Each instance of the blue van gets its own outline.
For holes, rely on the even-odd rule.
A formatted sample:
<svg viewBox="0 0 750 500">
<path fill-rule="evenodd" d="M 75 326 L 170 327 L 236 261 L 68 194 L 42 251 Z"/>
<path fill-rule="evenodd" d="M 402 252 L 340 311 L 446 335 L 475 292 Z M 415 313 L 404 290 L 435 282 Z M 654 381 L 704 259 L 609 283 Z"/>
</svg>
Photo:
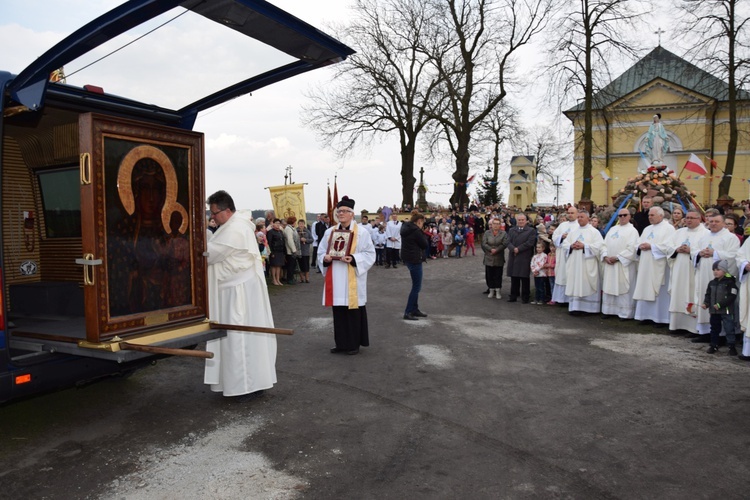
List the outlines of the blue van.
<svg viewBox="0 0 750 500">
<path fill-rule="evenodd" d="M 203 134 L 192 130 L 199 112 L 279 81 L 340 61 L 354 53 L 350 48 L 295 17 L 262 0 L 130 0 L 77 30 L 16 75 L 0 71 L 0 187 L 2 211 L 0 226 L 0 403 L 109 376 L 126 375 L 164 355 L 202 355 L 190 349 L 203 341 L 225 335 L 223 328 L 208 322 L 205 255 L 206 241 Z M 283 63 L 227 86 L 176 110 L 108 93 L 94 85 L 76 86 L 65 83 L 64 66 L 139 26 L 165 16 L 175 18 L 185 14 L 281 52 Z M 253 52 L 242 52 L 242 57 L 251 62 Z M 189 71 L 200 74 L 200 66 Z"/>
</svg>

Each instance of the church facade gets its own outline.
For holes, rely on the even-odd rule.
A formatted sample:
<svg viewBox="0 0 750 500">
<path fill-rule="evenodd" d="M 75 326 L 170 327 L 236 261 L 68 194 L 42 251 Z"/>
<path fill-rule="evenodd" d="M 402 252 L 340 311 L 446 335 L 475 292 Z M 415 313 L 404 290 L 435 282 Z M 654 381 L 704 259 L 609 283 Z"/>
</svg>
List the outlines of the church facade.
<svg viewBox="0 0 750 500">
<path fill-rule="evenodd" d="M 695 200 L 704 205 L 715 204 L 726 158 L 729 135 L 728 84 L 659 46 L 613 81 L 594 96 L 594 107 L 592 169 L 590 178 L 583 179 L 583 104 L 563 112 L 573 122 L 575 137 L 574 196 L 580 196 L 583 182 L 592 182 L 592 202 L 601 205 L 610 204 L 629 179 L 649 167 L 650 161 L 647 157 L 647 134 L 656 114 L 661 114 L 661 122 L 666 130 L 669 148 L 662 162 L 684 181 L 688 189 L 695 192 Z M 750 95 L 742 90 L 738 94 L 738 118 L 740 131 L 731 186 L 729 196 L 737 200 L 750 199 Z M 692 153 L 698 156 L 709 171 L 704 177 L 682 169 Z M 717 168 L 710 167 L 712 158 L 716 163 Z"/>
</svg>

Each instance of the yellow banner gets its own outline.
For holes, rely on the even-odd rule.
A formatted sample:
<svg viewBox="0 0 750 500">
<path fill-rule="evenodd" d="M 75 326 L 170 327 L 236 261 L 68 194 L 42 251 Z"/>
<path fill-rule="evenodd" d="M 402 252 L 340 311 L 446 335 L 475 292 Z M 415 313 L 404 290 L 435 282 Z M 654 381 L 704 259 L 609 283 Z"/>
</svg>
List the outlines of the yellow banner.
<svg viewBox="0 0 750 500">
<path fill-rule="evenodd" d="M 306 213 L 304 195 L 304 184 L 290 184 L 288 185 L 276 186 L 268 187 L 270 193 L 274 211 L 278 218 L 283 219 L 293 216 L 298 219 L 305 219 Z"/>
</svg>

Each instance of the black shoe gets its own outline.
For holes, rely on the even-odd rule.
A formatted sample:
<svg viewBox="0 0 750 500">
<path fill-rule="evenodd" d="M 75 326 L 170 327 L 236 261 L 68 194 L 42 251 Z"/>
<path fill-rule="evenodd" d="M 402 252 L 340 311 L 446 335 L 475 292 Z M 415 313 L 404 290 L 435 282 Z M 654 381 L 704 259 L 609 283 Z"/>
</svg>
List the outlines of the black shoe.
<svg viewBox="0 0 750 500">
<path fill-rule="evenodd" d="M 396 269 L 397 267 L 397 266 L 395 263 L 392 267 L 394 268 L 392 269 Z"/>
<path fill-rule="evenodd" d="M 698 337 L 700 336 L 696 333 L 689 332 L 685 334 L 685 338 L 688 339 L 693 339 Z"/>
<path fill-rule="evenodd" d="M 735 346 L 734 345 L 730 345 L 728 351 L 728 355 L 731 356 L 737 356 L 737 354 L 738 354 Z"/>
<path fill-rule="evenodd" d="M 750 361 L 750 356 L 738 355 L 737 358 L 738 360 L 745 361 Z"/>
<path fill-rule="evenodd" d="M 713 354 L 717 352 L 718 352 L 718 347 L 713 345 L 711 345 L 707 350 L 706 352 L 709 354 Z"/>
<path fill-rule="evenodd" d="M 529 304 L 529 300 L 522 300 L 522 304 Z"/>
<path fill-rule="evenodd" d="M 482 292 L 482 293 L 486 295 L 489 294 L 490 289 L 488 288 L 486 291 Z"/>
<path fill-rule="evenodd" d="M 411 313 L 406 313 L 408 314 L 404 314 L 403 319 L 413 321 L 417 321 L 418 319 L 419 318 L 415 315 Z"/>
<path fill-rule="evenodd" d="M 702 335 L 699 335 L 691 340 L 692 343 L 710 343 L 710 335 L 706 334 Z"/>
<path fill-rule="evenodd" d="M 510 303 L 517 302 L 517 299 L 515 298 L 510 298 L 506 301 Z"/>
<path fill-rule="evenodd" d="M 355 349 L 345 352 L 349 355 L 356 355 L 360 353 L 359 349 Z"/>
<path fill-rule="evenodd" d="M 391 267 L 391 266 L 390 264 L 386 264 L 385 267 L 387 269 Z"/>
<path fill-rule="evenodd" d="M 414 316 L 420 318 L 418 317 L 426 318 L 428 315 L 424 313 L 417 309 L 418 310 L 413 311 L 412 314 Z"/>
<path fill-rule="evenodd" d="M 346 350 L 342 348 L 334 347 L 335 348 L 331 348 L 330 351 L 332 353 L 341 353 L 346 352 Z"/>
</svg>

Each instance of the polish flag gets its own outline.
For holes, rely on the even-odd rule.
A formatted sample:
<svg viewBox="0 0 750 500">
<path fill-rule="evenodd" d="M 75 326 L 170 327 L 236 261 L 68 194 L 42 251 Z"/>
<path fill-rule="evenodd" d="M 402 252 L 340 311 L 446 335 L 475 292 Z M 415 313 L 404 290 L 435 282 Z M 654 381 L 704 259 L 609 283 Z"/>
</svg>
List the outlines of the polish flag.
<svg viewBox="0 0 750 500">
<path fill-rule="evenodd" d="M 698 174 L 703 175 L 707 174 L 707 170 L 700 158 L 695 155 L 691 153 L 689 158 L 684 167 L 687 170 Z"/>
</svg>

